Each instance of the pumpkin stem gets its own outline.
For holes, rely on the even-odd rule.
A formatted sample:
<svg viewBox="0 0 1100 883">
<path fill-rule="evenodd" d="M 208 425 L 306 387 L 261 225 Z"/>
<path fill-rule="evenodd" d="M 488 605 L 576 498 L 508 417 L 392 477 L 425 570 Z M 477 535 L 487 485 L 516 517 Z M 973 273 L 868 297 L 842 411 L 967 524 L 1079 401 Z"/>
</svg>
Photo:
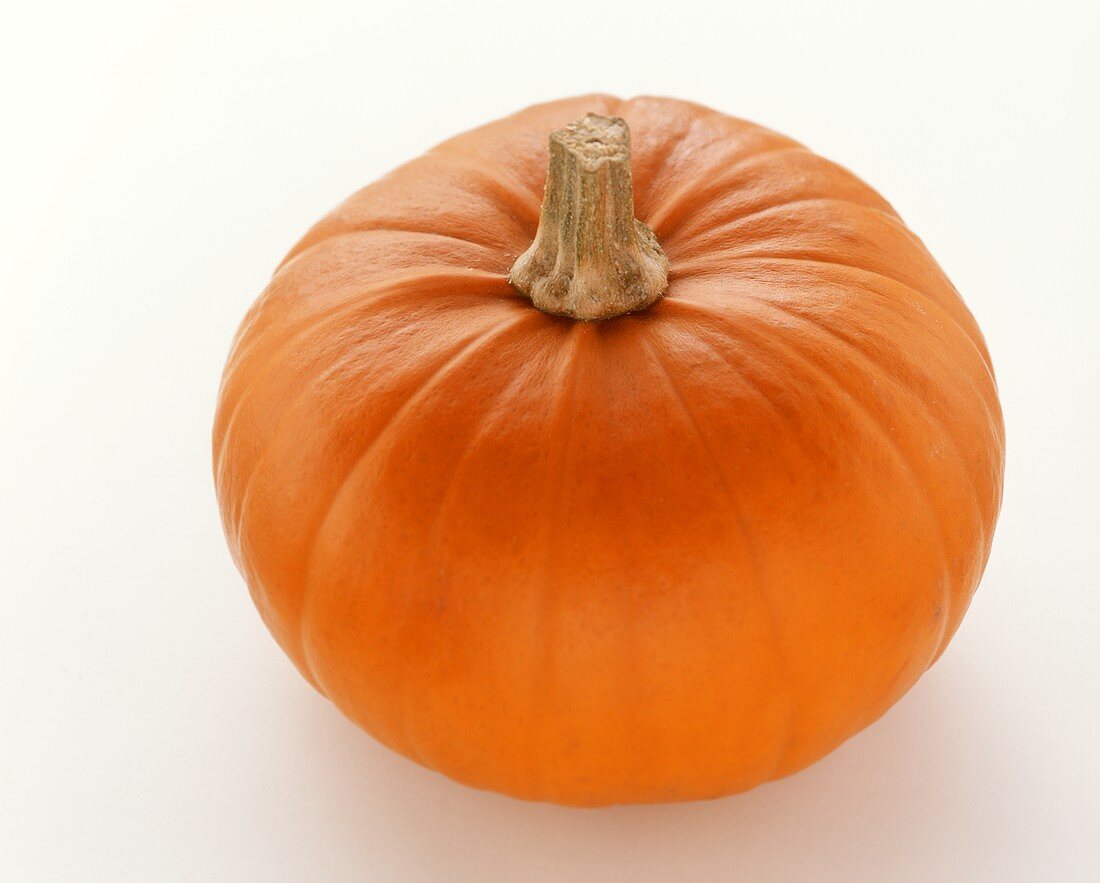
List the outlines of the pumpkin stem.
<svg viewBox="0 0 1100 883">
<path fill-rule="evenodd" d="M 539 227 L 533 244 L 514 263 L 508 280 L 542 311 L 581 320 L 602 320 L 645 308 L 658 300 L 667 289 L 668 261 L 650 228 L 634 218 L 629 128 L 623 119 L 591 114 L 549 135 L 549 162 Z"/>
</svg>

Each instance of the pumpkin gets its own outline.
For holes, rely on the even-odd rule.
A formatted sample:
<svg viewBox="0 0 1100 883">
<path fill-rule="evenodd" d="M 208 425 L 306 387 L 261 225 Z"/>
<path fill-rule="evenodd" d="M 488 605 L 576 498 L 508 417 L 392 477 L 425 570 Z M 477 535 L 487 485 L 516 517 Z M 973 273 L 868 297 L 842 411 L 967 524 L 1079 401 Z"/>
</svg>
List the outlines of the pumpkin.
<svg viewBox="0 0 1100 883">
<path fill-rule="evenodd" d="M 937 659 L 960 624 L 987 560 L 1003 487 L 1003 427 L 989 354 L 971 314 L 928 251 L 880 195 L 848 171 L 771 130 L 680 100 L 592 95 L 539 105 L 449 140 L 352 196 L 312 228 L 288 255 L 241 325 L 224 372 L 214 434 L 216 487 L 228 542 L 268 628 L 304 676 L 346 715 L 387 746 L 461 782 L 523 798 L 577 805 L 688 800 L 734 793 L 805 767 L 883 714 Z"/>
</svg>

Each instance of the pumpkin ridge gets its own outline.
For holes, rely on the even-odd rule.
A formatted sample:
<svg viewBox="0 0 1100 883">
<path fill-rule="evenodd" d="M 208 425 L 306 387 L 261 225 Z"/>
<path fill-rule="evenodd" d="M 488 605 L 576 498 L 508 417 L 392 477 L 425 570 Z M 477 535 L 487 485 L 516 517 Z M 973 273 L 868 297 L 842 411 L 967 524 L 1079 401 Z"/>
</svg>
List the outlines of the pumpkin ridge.
<svg viewBox="0 0 1100 883">
<path fill-rule="evenodd" d="M 375 450 L 377 445 L 415 404 L 434 387 L 492 340 L 524 324 L 542 317 L 536 313 L 523 313 L 518 317 L 502 323 L 498 322 L 476 336 L 446 360 L 414 390 L 406 401 L 398 407 L 356 458 L 338 485 L 326 510 L 315 529 L 305 557 L 303 596 L 304 600 L 301 618 L 301 643 L 308 666 L 320 685 L 324 682 L 317 674 L 317 668 L 305 633 L 312 622 L 309 612 L 310 586 L 315 557 L 325 530 L 330 523 L 337 504 L 346 492 L 357 472 Z"/>
<path fill-rule="evenodd" d="M 283 404 L 281 409 L 282 413 L 268 434 L 268 437 L 252 459 L 252 465 L 244 479 L 239 483 L 238 498 L 238 516 L 235 537 L 240 537 L 253 485 L 252 480 L 266 461 L 274 441 L 295 415 L 295 411 L 307 397 L 316 392 L 317 389 L 345 367 L 346 359 L 338 359 L 325 368 L 316 378 Z"/>
<path fill-rule="evenodd" d="M 971 377 L 967 377 L 968 384 L 981 404 L 991 426 L 995 427 L 999 424 L 1000 419 L 991 408 L 989 402 L 995 401 L 996 385 L 992 375 L 987 371 L 992 387 L 993 396 L 991 397 Z M 855 286 L 859 291 L 864 292 L 882 300 L 890 306 L 895 308 L 894 312 L 901 317 L 905 315 L 896 309 L 903 301 L 890 297 L 883 291 L 872 285 L 856 282 Z M 946 310 L 936 300 L 928 299 L 929 303 L 933 304 L 963 334 L 965 339 L 973 345 L 973 341 Z M 950 333 L 950 329 L 937 322 L 929 322 L 924 327 L 924 331 L 938 330 L 946 334 Z M 942 335 L 936 335 L 936 340 L 942 345 L 949 348 L 950 344 L 949 339 Z M 974 345 L 974 351 L 984 368 L 987 364 L 983 355 Z M 995 436 L 999 450 L 1003 454 L 1003 440 L 997 432 Z M 845 267 L 849 265 L 829 264 L 827 266 Z M 841 283 L 826 280 L 828 284 L 840 285 Z M 920 294 L 915 289 L 908 289 L 915 294 Z M 915 392 L 914 397 L 921 398 Z"/>
<path fill-rule="evenodd" d="M 711 191 L 723 193 L 728 191 L 727 177 L 744 171 L 745 167 L 779 154 L 798 152 L 812 153 L 809 149 L 792 141 L 787 144 L 757 150 L 723 166 L 722 162 L 717 161 L 710 163 L 700 172 L 694 175 L 661 201 L 646 220 L 662 241 L 674 237 L 678 229 L 697 208 L 697 204 L 703 201 Z"/>
<path fill-rule="evenodd" d="M 902 231 L 911 236 L 911 231 L 894 215 L 878 207 L 858 202 L 847 198 L 832 196 L 816 196 L 794 199 L 767 205 L 717 223 L 707 225 L 705 233 L 687 234 L 687 238 L 695 248 L 703 249 L 714 246 L 713 240 L 721 241 L 745 222 L 757 220 L 792 208 L 797 211 L 815 206 L 838 206 L 849 207 L 872 212 L 886 220 L 897 224 Z M 670 249 L 675 249 L 675 237 L 666 237 Z"/>
<path fill-rule="evenodd" d="M 497 243 L 472 239 L 442 232 L 429 225 L 407 226 L 380 220 L 376 221 L 348 222 L 337 218 L 330 214 L 319 221 L 313 230 L 309 231 L 287 254 L 277 269 L 281 269 L 292 260 L 316 246 L 335 237 L 355 233 L 363 233 L 375 231 L 442 236 L 468 245 L 480 247 L 499 253 L 503 250 Z M 324 229 L 325 224 L 330 224 L 332 229 Z"/>
<path fill-rule="evenodd" d="M 683 141 L 705 121 L 718 113 L 707 109 L 708 113 L 702 115 L 694 114 L 691 118 L 686 129 L 673 136 L 666 137 L 660 153 L 649 159 L 654 171 L 645 187 L 637 186 L 638 182 L 635 182 L 635 198 L 638 217 L 652 229 L 653 225 L 648 220 L 649 211 L 644 211 L 646 217 L 642 217 L 642 206 L 648 209 L 653 196 L 653 181 L 657 179 Z M 622 102 L 612 115 L 624 118 L 629 114 L 629 107 L 639 101 L 646 101 L 648 96 L 638 96 Z"/>
<path fill-rule="evenodd" d="M 232 402 L 221 433 L 221 443 L 215 441 L 215 449 L 221 448 L 220 462 L 228 448 L 226 440 L 234 424 L 243 401 L 264 378 L 275 361 L 310 337 L 327 332 L 329 327 L 357 309 L 369 310 L 383 301 L 387 302 L 405 297 L 424 297 L 421 290 L 408 291 L 402 286 L 414 283 L 429 284 L 434 280 L 449 284 L 473 280 L 499 283 L 505 281 L 499 276 L 482 271 L 455 272 L 448 268 L 448 272 L 425 276 L 419 268 L 350 295 L 348 299 L 322 312 L 291 323 L 292 333 L 278 344 L 259 367 L 264 370 L 255 370 L 250 382 L 237 393 Z M 231 368 L 227 368 L 226 376 L 240 368 L 263 338 L 261 334 L 251 341 L 247 351 L 242 344 L 229 358 Z M 479 292 L 469 292 L 470 298 L 479 298 Z M 223 408 L 230 402 L 223 396 L 221 404 Z M 369 295 L 377 295 L 368 301 L 363 300 Z M 217 472 L 221 474 L 223 464 L 219 464 Z M 454 278 L 448 278 L 454 272 Z"/>
<path fill-rule="evenodd" d="M 445 526 L 445 517 L 468 460 L 481 441 L 494 425 L 493 413 L 499 408 L 500 404 L 515 396 L 516 392 L 529 378 L 523 371 L 516 371 L 501 389 L 496 390 L 482 415 L 484 419 L 466 441 L 460 454 L 451 468 L 449 476 L 438 494 L 438 504 L 431 526 L 424 533 L 423 548 L 438 550 Z M 410 704 L 408 689 L 403 685 L 400 690 L 397 705 L 403 719 L 408 720 Z"/>
<path fill-rule="evenodd" d="M 917 497 L 923 501 L 939 539 L 941 577 L 951 593 L 949 545 L 941 522 L 939 510 L 920 478 L 916 469 L 910 461 L 908 456 L 882 422 L 880 417 L 866 403 L 862 398 L 849 391 L 843 398 L 854 405 L 866 424 L 886 443 L 917 493 Z M 832 371 L 793 346 L 780 341 L 778 345 L 828 380 L 830 386 L 836 390 L 845 391 L 842 381 Z M 756 303 L 780 312 L 816 330 L 822 330 L 817 324 L 781 308 L 777 303 L 753 297 Z M 945 603 L 944 590 L 940 588 L 939 593 L 943 614 L 942 619 L 946 622 L 953 598 L 950 593 Z M 941 622 L 941 635 L 944 626 Z"/>
<path fill-rule="evenodd" d="M 693 335 L 693 340 L 709 351 L 752 391 L 762 404 L 770 410 L 782 422 L 788 425 L 788 435 L 800 449 L 806 450 L 804 440 L 790 428 L 790 420 L 763 390 L 755 379 L 744 373 L 743 365 L 735 365 L 712 344 L 701 337 Z M 696 302 L 684 299 L 669 299 L 682 313 L 696 313 L 692 320 L 697 320 L 700 316 L 709 319 L 715 316 L 715 312 Z M 720 325 L 715 326 L 707 326 L 710 331 L 721 336 L 729 336 L 729 329 Z"/>
<path fill-rule="evenodd" d="M 786 687 L 786 703 L 788 711 L 786 733 L 781 743 L 771 772 L 757 781 L 765 781 L 773 777 L 789 754 L 795 737 L 797 716 L 795 701 L 794 673 L 784 648 L 785 642 L 770 594 L 765 587 L 767 581 L 757 545 L 747 526 L 741 504 L 733 494 L 719 460 L 702 431 L 694 415 L 664 362 L 650 341 L 643 338 L 642 344 L 664 377 L 667 385 L 683 416 L 685 424 L 689 426 L 697 438 L 701 450 L 710 461 L 734 516 L 734 520 L 743 539 L 756 586 L 756 593 L 765 613 L 774 648 L 773 659 L 781 681 Z"/>
<path fill-rule="evenodd" d="M 498 248 L 444 233 L 378 226 L 361 229 L 350 229 L 342 231 L 335 231 L 313 241 L 304 248 L 298 250 L 292 249 L 277 266 L 272 275 L 273 280 L 285 269 L 320 246 L 336 244 L 339 240 L 351 239 L 376 233 L 388 233 L 414 237 L 429 237 L 461 243 L 464 245 L 488 251 L 494 254 L 501 254 Z M 456 264 L 455 268 L 462 268 L 461 264 Z"/>
<path fill-rule="evenodd" d="M 791 153 L 812 161 L 812 165 L 798 170 L 797 185 L 789 192 L 765 192 L 764 197 L 753 196 L 755 180 L 768 181 L 791 174 L 782 167 L 774 169 L 767 166 L 749 175 L 744 167 L 727 176 L 723 187 L 707 186 L 695 213 L 679 216 L 673 229 L 664 233 L 664 239 L 673 248 L 678 241 L 688 242 L 698 249 L 714 240 L 722 241 L 723 235 L 740 223 L 754 217 L 789 206 L 807 206 L 816 202 L 823 205 L 852 206 L 869 211 L 886 220 L 903 235 L 919 244 L 915 234 L 906 226 L 892 206 L 876 191 L 843 167 L 807 150 L 767 152 L 763 156 L 762 163 L 771 163 L 776 155 Z M 745 204 L 722 207 L 723 202 L 731 197 L 744 200 Z M 844 179 L 840 182 L 832 179 L 838 176 Z M 785 158 L 784 165 L 792 161 Z"/>
<path fill-rule="evenodd" d="M 766 217 L 771 213 L 793 206 L 797 209 L 807 209 L 813 205 L 833 209 L 833 214 L 780 219 L 817 227 L 822 220 L 866 220 L 876 225 L 885 224 L 891 232 L 901 234 L 918 246 L 919 241 L 897 216 L 878 207 L 844 197 L 834 196 L 816 196 L 778 202 L 705 226 L 702 231 L 681 234 L 681 240 L 684 244 L 676 243 L 676 247 L 690 247 L 693 252 L 712 253 L 718 261 L 731 252 L 736 257 L 738 248 L 759 244 L 774 232 L 775 221 Z M 878 246 L 877 239 L 881 231 L 873 228 L 869 233 L 861 231 L 860 236 L 870 245 Z M 749 232 L 748 236 L 734 238 L 728 235 L 742 225 L 760 228 Z M 799 231 L 798 239 L 804 239 L 803 231 Z M 935 265 L 937 271 L 942 275 L 942 269 Z M 931 259 L 923 249 L 921 254 Z"/>
<path fill-rule="evenodd" d="M 349 311 L 375 303 L 389 293 L 396 294 L 401 287 L 417 281 L 433 286 L 436 282 L 457 285 L 476 278 L 488 283 L 501 281 L 502 275 L 483 269 L 444 265 L 425 264 L 402 271 L 392 271 L 388 278 L 382 274 L 347 289 L 337 301 L 314 313 L 309 313 L 296 319 L 287 319 L 288 308 L 284 307 L 281 314 L 268 317 L 262 332 L 248 336 L 255 339 L 237 341 L 229 355 L 225 374 L 229 375 L 249 359 L 265 336 L 271 336 L 273 320 L 282 318 L 288 327 L 274 330 L 294 333 L 294 326 L 310 323 L 316 329 L 316 323 L 336 318 L 345 310 Z M 300 292 L 295 292 L 294 300 L 301 301 L 307 299 Z M 293 342 L 289 337 L 280 344 L 280 355 L 283 344 Z M 406 294 L 417 295 L 418 291 L 408 292 L 401 290 Z M 298 329 L 305 332 L 311 329 Z M 308 297 L 316 298 L 315 294 Z"/>
<path fill-rule="evenodd" d="M 247 502 L 253 481 L 259 472 L 259 458 L 251 470 L 243 490 L 236 495 L 241 501 L 239 505 L 239 517 L 237 521 L 237 537 L 243 536 L 244 524 L 248 514 Z M 479 328 L 451 346 L 449 350 L 440 356 L 440 364 L 444 363 L 477 337 L 484 332 Z M 307 676 L 320 692 L 325 693 L 321 686 L 317 683 L 312 671 L 308 671 L 304 661 L 300 665 Z M 262 449 L 263 459 L 265 459 L 274 441 L 268 440 Z M 231 514 L 227 506 L 225 514 L 227 516 Z M 289 419 L 290 413 L 284 415 L 284 419 Z M 237 543 L 237 538 L 232 538 L 233 544 Z M 305 398 L 306 392 L 299 398 Z"/>
<path fill-rule="evenodd" d="M 915 491 L 918 499 L 922 501 L 939 540 L 940 554 L 940 568 L 944 577 L 950 574 L 949 546 L 941 524 L 938 510 L 905 453 L 885 428 L 878 417 L 862 399 L 852 394 L 844 394 L 837 398 L 850 403 L 848 410 L 885 442 L 885 448 L 889 451 Z M 776 339 L 773 345 L 809 368 L 811 372 L 824 379 L 827 385 L 835 391 L 844 392 L 845 388 L 835 374 L 793 346 Z M 726 314 L 695 300 L 691 308 L 711 313 L 715 320 L 725 324 Z M 797 319 L 816 329 L 816 324 L 790 313 L 782 311 L 784 315 Z M 771 302 L 754 297 L 753 302 L 763 306 L 775 306 Z M 950 606 L 943 606 L 943 619 L 946 620 Z M 942 589 L 939 602 L 943 604 Z M 745 326 L 738 326 L 743 333 Z"/>
<path fill-rule="evenodd" d="M 784 307 L 791 314 L 802 318 L 841 340 L 862 354 L 880 371 L 888 373 L 886 366 L 880 365 L 876 358 L 853 342 L 840 331 L 815 316 L 806 316 Z M 911 321 L 921 321 L 896 308 L 902 303 L 875 287 L 856 283 L 855 286 L 858 290 L 881 300 L 893 308 L 892 314 L 900 320 Z M 995 417 L 988 405 L 986 392 L 979 387 L 972 379 L 968 378 L 968 384 L 981 404 L 991 424 L 996 423 Z M 747 297 L 777 306 L 787 303 L 781 300 L 749 292 Z M 947 331 L 940 323 L 933 321 L 920 322 L 923 331 L 930 332 L 934 329 Z M 911 397 L 921 400 L 921 406 L 928 409 L 919 393 L 896 380 Z M 950 346 L 949 340 L 939 334 L 934 337 L 941 345 Z M 843 286 L 831 280 L 823 280 L 826 285 Z M 764 285 L 781 287 L 781 283 L 768 281 Z M 984 360 L 975 348 L 980 360 L 984 366 Z M 953 318 L 940 307 L 942 311 L 949 319 Z M 942 419 L 929 414 L 942 424 Z M 924 315 L 923 310 L 919 310 L 918 315 Z"/>
<path fill-rule="evenodd" d="M 499 199 L 502 208 L 511 201 L 529 210 L 524 217 L 519 217 L 511 210 L 504 212 L 514 221 L 523 226 L 530 228 L 532 236 L 537 225 L 541 207 L 538 195 L 523 191 L 494 171 L 492 165 L 479 155 L 455 148 L 445 142 L 430 149 L 426 155 L 439 158 L 447 162 L 473 171 L 481 178 L 501 193 L 512 199 Z"/>
<path fill-rule="evenodd" d="M 567 333 L 566 347 L 562 347 L 559 390 L 552 420 L 547 425 L 555 431 L 564 423 L 561 440 L 556 446 L 558 452 L 556 468 L 546 470 L 552 496 L 548 508 L 550 515 L 547 526 L 545 559 L 539 607 L 544 628 L 539 649 L 539 657 L 542 662 L 537 668 L 540 681 L 532 691 L 532 695 L 549 694 L 552 690 L 554 667 L 554 643 L 550 626 L 557 623 L 556 617 L 552 615 L 554 594 L 551 590 L 556 577 L 555 554 L 558 538 L 557 525 L 561 523 L 565 482 L 555 480 L 555 473 L 563 470 L 573 452 L 574 430 L 576 418 L 576 388 L 580 371 L 578 360 L 582 323 L 573 323 Z M 537 782 L 546 782 L 546 759 L 541 753 L 531 770 Z M 533 745 L 537 744 L 534 731 L 542 724 L 545 715 L 539 716 L 536 703 L 529 722 Z M 553 437 L 549 428 L 547 435 Z"/>
<path fill-rule="evenodd" d="M 978 490 L 968 464 L 962 456 L 957 439 L 940 418 L 931 411 L 921 397 L 861 348 L 821 321 L 807 317 L 794 311 L 782 302 L 755 298 L 754 299 L 797 319 L 825 333 L 854 353 L 870 366 L 870 373 L 884 377 L 895 389 L 900 391 L 922 411 L 939 430 L 941 435 L 954 450 L 976 511 L 980 545 L 984 547 L 986 540 L 984 527 L 985 515 Z M 943 613 L 936 648 L 931 655 L 934 660 L 942 643 L 950 617 L 949 613 L 954 606 L 951 589 L 949 585 L 940 594 Z M 940 530 L 944 545 L 948 545 L 941 526 Z M 939 524 L 938 507 L 933 506 Z"/>
<path fill-rule="evenodd" d="M 963 303 L 957 297 L 948 301 L 937 298 L 895 277 L 877 270 L 842 261 L 829 261 L 818 258 L 799 258 L 776 256 L 763 259 L 785 262 L 800 263 L 837 268 L 843 272 L 876 277 L 907 291 L 935 307 L 954 324 L 976 353 L 985 371 L 995 386 L 995 380 L 988 352 L 980 338 L 974 337 L 974 330 L 953 310 L 948 306 L 958 306 L 967 312 L 963 314 L 971 326 L 975 322 Z M 881 294 L 877 289 L 870 287 L 871 291 Z"/>
<path fill-rule="evenodd" d="M 993 378 L 992 370 L 987 352 L 978 342 L 971 331 L 955 313 L 947 308 L 947 304 L 897 278 L 873 269 L 842 261 L 834 261 L 821 258 L 788 256 L 759 253 L 732 255 L 722 258 L 723 263 L 730 264 L 736 262 L 808 264 L 840 268 L 841 270 L 878 277 L 903 289 L 938 308 L 960 331 L 978 354 L 985 370 Z M 681 273 L 687 272 L 688 277 L 722 274 L 726 272 L 726 268 L 715 267 L 710 273 L 705 270 L 692 270 L 691 261 L 676 261 L 676 269 Z"/>
</svg>

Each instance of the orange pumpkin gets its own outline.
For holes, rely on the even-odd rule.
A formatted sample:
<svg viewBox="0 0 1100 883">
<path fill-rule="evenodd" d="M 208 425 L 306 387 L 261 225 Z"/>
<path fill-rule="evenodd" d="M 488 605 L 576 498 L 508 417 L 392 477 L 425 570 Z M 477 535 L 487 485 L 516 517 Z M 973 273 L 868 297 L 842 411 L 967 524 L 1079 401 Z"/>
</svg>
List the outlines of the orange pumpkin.
<svg viewBox="0 0 1100 883">
<path fill-rule="evenodd" d="M 452 139 L 351 197 L 309 231 L 287 257 L 243 323 L 226 367 L 215 428 L 216 485 L 228 541 L 267 626 L 303 674 L 350 718 L 391 748 L 465 783 L 526 798 L 584 805 L 700 799 L 739 791 L 806 766 L 882 715 L 937 658 L 960 623 L 986 562 L 1001 497 L 1004 432 L 990 360 L 977 324 L 935 261 L 882 197 L 852 174 L 781 135 L 687 102 L 594 95 L 541 105 Z"/>
</svg>

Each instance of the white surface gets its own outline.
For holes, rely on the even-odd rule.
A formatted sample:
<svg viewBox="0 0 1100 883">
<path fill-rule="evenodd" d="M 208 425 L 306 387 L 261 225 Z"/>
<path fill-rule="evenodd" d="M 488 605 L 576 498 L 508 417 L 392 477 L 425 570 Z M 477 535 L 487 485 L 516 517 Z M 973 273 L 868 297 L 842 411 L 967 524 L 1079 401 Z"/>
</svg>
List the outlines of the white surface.
<svg viewBox="0 0 1100 883">
<path fill-rule="evenodd" d="M 1097 561 L 1100 195 L 1095 3 L 1050 2 L 1027 14 L 1015 4 L 630 3 L 626 21 L 595 3 L 560 1 L 553 15 L 528 2 L 330 4 L 204 2 L 164 10 L 161 3 L 24 5 L 5 11 L 0 62 L 4 134 L 0 142 L 2 475 L 0 592 L 0 879 L 7 881 L 691 881 L 1080 881 L 1100 879 L 1100 654 Z M 997 368 L 1009 430 L 1006 498 L 992 561 L 967 620 L 944 658 L 886 718 L 804 774 L 710 804 L 580 811 L 526 804 L 460 787 L 382 749 L 309 689 L 266 634 L 222 543 L 207 450 L 217 381 L 233 330 L 282 254 L 313 220 L 354 189 L 451 134 L 536 101 L 595 89 L 687 97 L 784 131 L 855 170 L 890 199 L 950 273 L 983 327 Z M 568 31 L 587 20 L 594 36 L 575 39 Z"/>
</svg>

